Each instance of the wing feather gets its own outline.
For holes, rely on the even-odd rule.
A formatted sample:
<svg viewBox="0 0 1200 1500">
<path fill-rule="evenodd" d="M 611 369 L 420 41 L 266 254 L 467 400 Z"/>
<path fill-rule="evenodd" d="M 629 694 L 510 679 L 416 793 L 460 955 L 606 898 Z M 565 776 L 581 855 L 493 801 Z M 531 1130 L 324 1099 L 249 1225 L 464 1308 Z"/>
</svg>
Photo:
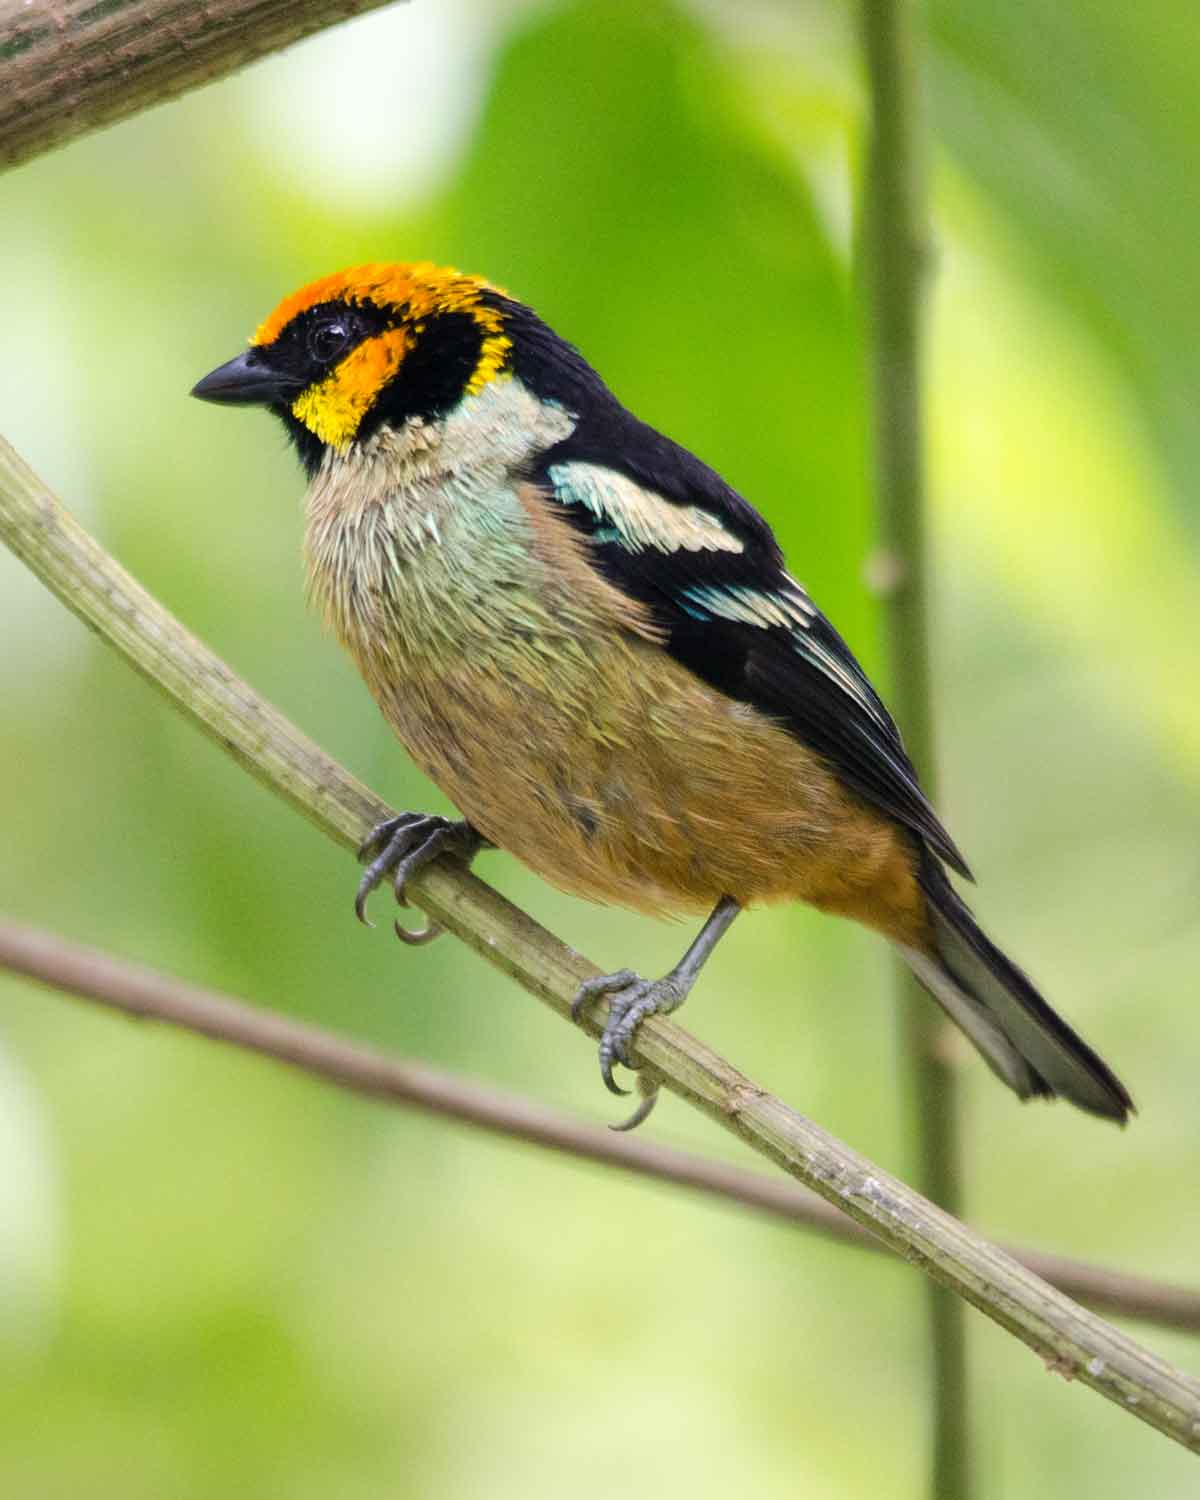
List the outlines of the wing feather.
<svg viewBox="0 0 1200 1500">
<path fill-rule="evenodd" d="M 969 868 L 923 793 L 895 723 L 843 639 L 784 567 L 781 554 L 766 524 L 754 513 L 755 526 L 743 524 L 748 504 L 690 455 L 686 458 L 704 473 L 704 482 L 671 499 L 645 481 L 646 461 L 619 469 L 588 456 L 573 458 L 571 438 L 550 455 L 540 480 L 589 540 L 595 565 L 609 581 L 652 611 L 670 654 L 711 685 L 777 719 L 809 747 L 823 756 L 850 788 L 916 833 L 932 852 L 969 879 Z"/>
<path fill-rule="evenodd" d="M 494 291 L 485 294 L 502 314 L 511 337 L 510 372 L 543 400 L 571 414 L 575 427 L 524 476 L 562 504 L 563 512 L 589 541 L 592 562 L 607 580 L 648 610 L 669 652 L 710 685 L 769 714 L 826 759 L 847 786 L 908 828 L 936 855 L 968 878 L 968 867 L 924 795 L 895 724 L 845 642 L 785 569 L 782 553 L 765 519 L 709 466 L 625 409 L 583 357 L 526 307 Z"/>
</svg>

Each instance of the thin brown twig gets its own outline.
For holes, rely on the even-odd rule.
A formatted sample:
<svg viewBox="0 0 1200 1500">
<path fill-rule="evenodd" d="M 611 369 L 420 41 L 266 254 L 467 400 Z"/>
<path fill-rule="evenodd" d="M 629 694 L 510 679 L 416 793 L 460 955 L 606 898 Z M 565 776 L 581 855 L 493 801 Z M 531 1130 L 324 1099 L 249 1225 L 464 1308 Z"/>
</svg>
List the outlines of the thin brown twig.
<svg viewBox="0 0 1200 1500">
<path fill-rule="evenodd" d="M 735 1202 L 860 1248 L 880 1252 L 886 1247 L 831 1206 L 795 1184 L 580 1121 L 522 1097 L 429 1066 L 388 1056 L 335 1034 L 67 940 L 44 930 L 0 919 L 0 967 L 47 987 L 92 1001 L 134 1017 L 167 1023 L 291 1066 L 343 1088 L 479 1127 L 489 1132 L 695 1190 L 715 1198 Z M 1066 1293 L 1100 1310 L 1177 1330 L 1200 1333 L 1200 1291 L 1022 1248 L 1010 1248 L 1007 1253 Z"/>
<path fill-rule="evenodd" d="M 632 1062 L 863 1226 L 1024 1342 L 1049 1365 L 1200 1454 L 1200 1385 L 1124 1333 L 1065 1297 L 1022 1265 L 748 1078 L 665 1016 L 643 1022 L 632 1049 Z M 111 644 L 182 712 L 252 773 L 333 838 L 354 848 L 389 810 L 261 698 L 147 593 L 80 527 L 8 444 L 0 440 L 0 537 L 77 615 Z M 581 982 L 598 970 L 470 873 L 437 862 L 409 881 L 410 896 L 432 918 L 566 1019 Z M 604 1007 L 597 1002 L 581 1013 L 581 1029 L 598 1036 Z"/>
</svg>

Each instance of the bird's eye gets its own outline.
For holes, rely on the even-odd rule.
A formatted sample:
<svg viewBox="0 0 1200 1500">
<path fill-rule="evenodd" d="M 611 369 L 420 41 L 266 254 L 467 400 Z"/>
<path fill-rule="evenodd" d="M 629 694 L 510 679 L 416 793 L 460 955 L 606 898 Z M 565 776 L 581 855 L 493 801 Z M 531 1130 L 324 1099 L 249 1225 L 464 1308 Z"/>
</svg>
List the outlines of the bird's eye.
<svg viewBox="0 0 1200 1500">
<path fill-rule="evenodd" d="M 343 351 L 352 336 L 346 322 L 335 319 L 317 323 L 310 329 L 307 338 L 307 350 L 312 359 L 321 364 L 327 364 Z"/>
</svg>

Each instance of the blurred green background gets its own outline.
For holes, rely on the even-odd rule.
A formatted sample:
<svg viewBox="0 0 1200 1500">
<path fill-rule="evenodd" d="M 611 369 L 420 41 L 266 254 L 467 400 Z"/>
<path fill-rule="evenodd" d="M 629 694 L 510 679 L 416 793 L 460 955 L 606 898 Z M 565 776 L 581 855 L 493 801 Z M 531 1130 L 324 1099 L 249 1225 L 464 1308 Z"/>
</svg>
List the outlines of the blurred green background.
<svg viewBox="0 0 1200 1500">
<path fill-rule="evenodd" d="M 190 383 L 233 353 L 280 296 L 317 274 L 367 258 L 444 258 L 507 285 L 582 347 L 629 405 L 721 468 L 774 522 L 796 571 L 873 669 L 881 671 L 877 614 L 864 583 L 872 523 L 854 206 L 864 120 L 852 11 L 832 2 L 564 5 L 412 0 L 5 176 L 0 251 L 2 430 L 136 576 L 321 743 L 398 806 L 445 807 L 393 743 L 349 665 L 301 600 L 299 471 L 271 423 L 187 400 Z M 12 1497 L 411 1496 L 922 1496 L 927 1392 L 920 1277 L 909 1269 L 687 1197 L 348 1097 L 191 1038 L 133 1025 L 0 978 L 0 1493 Z M 980 876 L 979 913 L 1128 1081 L 1142 1113 L 1124 1134 L 1062 1107 L 1020 1107 L 971 1056 L 963 1065 L 971 1217 L 996 1235 L 1164 1276 L 1200 1282 L 1199 829 L 1200 207 L 1195 0 L 1153 0 L 1134 11 L 1103 0 L 931 0 L 928 62 L 937 234 L 929 377 L 941 807 Z M 606 1121 L 592 1046 L 450 940 L 413 952 L 352 920 L 353 863 L 201 741 L 6 555 L 0 555 L 0 909 L 147 962 Z M 885 953 L 871 936 L 798 909 L 738 924 L 687 1009 L 685 1024 L 798 1107 L 896 1172 L 909 1171 Z M 971 1375 L 983 1497 L 1178 1495 L 1195 1489 L 1194 1459 L 1080 1388 L 1049 1377 L 1021 1347 L 972 1314 Z M 565 899 L 495 853 L 478 869 L 598 963 L 660 972 L 678 957 L 685 931 Z M 741 1160 L 735 1142 L 669 1099 L 648 1128 L 658 1138 Z M 1194 1370 L 1197 1343 L 1154 1332 L 1151 1346 Z"/>
</svg>

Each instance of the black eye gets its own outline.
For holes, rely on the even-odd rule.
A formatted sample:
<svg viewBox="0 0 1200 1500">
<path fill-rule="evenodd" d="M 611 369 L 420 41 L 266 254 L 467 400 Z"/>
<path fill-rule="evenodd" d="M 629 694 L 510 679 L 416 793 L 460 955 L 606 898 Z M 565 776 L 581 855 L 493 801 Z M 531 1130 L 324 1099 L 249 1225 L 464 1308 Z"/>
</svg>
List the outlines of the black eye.
<svg viewBox="0 0 1200 1500">
<path fill-rule="evenodd" d="M 307 350 L 310 357 L 319 364 L 327 364 L 337 357 L 346 347 L 351 337 L 351 332 L 346 322 L 340 319 L 329 319 L 315 323 L 310 329 L 307 336 Z"/>
</svg>

